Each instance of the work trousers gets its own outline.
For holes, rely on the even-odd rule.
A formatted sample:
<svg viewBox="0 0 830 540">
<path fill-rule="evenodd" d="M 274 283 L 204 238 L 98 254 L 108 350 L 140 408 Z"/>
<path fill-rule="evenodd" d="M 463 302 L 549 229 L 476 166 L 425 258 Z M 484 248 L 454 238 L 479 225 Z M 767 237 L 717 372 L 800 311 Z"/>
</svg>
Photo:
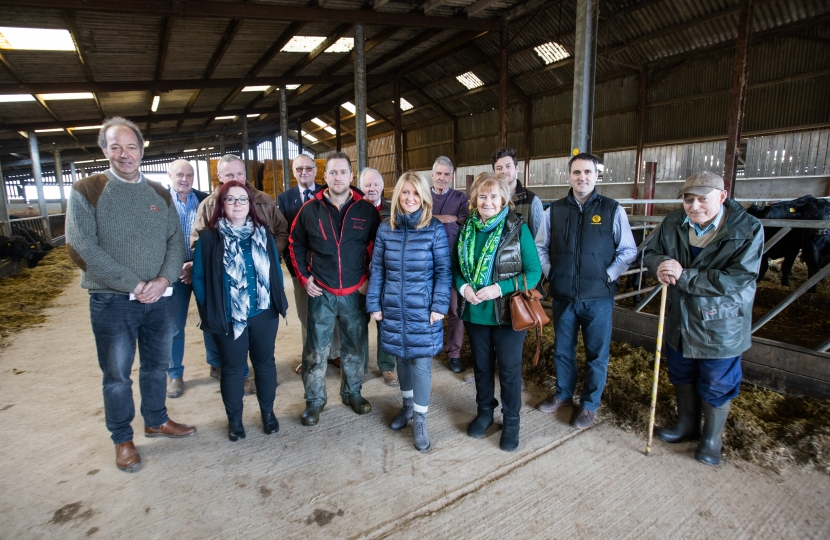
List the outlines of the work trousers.
<svg viewBox="0 0 830 540">
<path fill-rule="evenodd" d="M 695 384 L 697 390 L 702 399 L 714 407 L 718 407 L 738 396 L 742 377 L 741 359 L 742 355 L 719 359 L 694 359 L 684 357 L 682 353 L 682 340 L 680 344 L 681 351 L 675 350 L 664 342 L 669 380 L 675 385 Z"/>
<path fill-rule="evenodd" d="M 457 314 L 458 310 L 459 294 L 455 287 L 451 287 L 450 292 L 450 307 L 446 317 L 447 324 L 445 336 L 445 350 L 448 358 L 460 358 L 460 352 L 463 340 L 464 332 L 464 325 Z"/>
<path fill-rule="evenodd" d="M 301 327 L 301 337 L 303 345 L 306 341 L 307 335 L 308 295 L 300 280 L 292 276 L 295 304 L 294 304 Z M 329 354 L 329 358 L 333 359 L 340 357 L 340 346 L 339 331 L 336 325 L 335 327 Z"/>
<path fill-rule="evenodd" d="M 325 377 L 335 325 L 340 329 L 341 382 L 340 394 L 343 398 L 361 393 L 365 371 L 367 330 L 365 304 L 365 296 L 357 292 L 344 296 L 337 296 L 324 290 L 319 297 L 308 297 L 307 336 L 303 351 L 303 379 L 305 390 L 305 398 L 308 405 L 323 406 L 327 403 Z"/>
</svg>

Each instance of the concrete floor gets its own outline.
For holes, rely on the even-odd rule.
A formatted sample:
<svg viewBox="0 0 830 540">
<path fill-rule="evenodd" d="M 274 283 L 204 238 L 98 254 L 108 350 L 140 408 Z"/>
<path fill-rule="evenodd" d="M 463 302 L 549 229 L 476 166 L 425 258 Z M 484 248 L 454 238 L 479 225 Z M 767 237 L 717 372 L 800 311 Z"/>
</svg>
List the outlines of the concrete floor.
<svg viewBox="0 0 830 540">
<path fill-rule="evenodd" d="M 198 436 L 186 440 L 135 438 L 145 466 L 139 473 L 127 474 L 115 469 L 113 448 L 104 425 L 99 371 L 88 316 L 88 296 L 76 281 L 49 311 L 48 323 L 17 335 L 0 356 L 0 538 L 387 538 L 830 538 L 830 475 L 792 470 L 780 475 L 738 461 L 714 469 L 694 462 L 692 444 L 671 446 L 656 442 L 652 457 L 643 456 L 644 440 L 603 423 L 580 433 L 567 425 L 567 411 L 555 418 L 531 408 L 543 395 L 525 392 L 520 448 L 512 454 L 498 450 L 499 420 L 483 440 L 468 439 L 464 429 L 474 413 L 474 388 L 436 361 L 433 365 L 433 388 L 429 424 L 433 448 L 427 455 L 413 450 L 411 426 L 395 434 L 386 426 L 399 407 L 399 392 L 384 385 L 374 368 L 363 389 L 375 410 L 360 418 L 337 400 L 339 370 L 331 368 L 328 378 L 329 404 L 316 428 L 301 427 L 298 417 L 304 408 L 302 382 L 292 371 L 300 356 L 299 324 L 291 313 L 277 338 L 278 387 L 276 409 L 282 428 L 276 436 L 261 433 L 255 397 L 245 397 L 247 439 L 230 444 L 217 382 L 209 377 L 200 332 L 191 324 L 187 331 L 185 396 L 167 403 L 172 419 L 198 425 Z M 143 423 L 139 416 L 132 426 L 140 434 Z"/>
</svg>

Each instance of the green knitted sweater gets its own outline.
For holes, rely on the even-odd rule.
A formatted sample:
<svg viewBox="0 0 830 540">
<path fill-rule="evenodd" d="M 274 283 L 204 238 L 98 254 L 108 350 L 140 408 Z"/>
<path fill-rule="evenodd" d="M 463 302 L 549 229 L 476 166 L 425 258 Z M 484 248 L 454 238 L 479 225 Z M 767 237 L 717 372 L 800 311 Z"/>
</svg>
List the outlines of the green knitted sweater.
<svg viewBox="0 0 830 540">
<path fill-rule="evenodd" d="M 70 257 L 83 271 L 81 286 L 91 293 L 111 293 L 130 294 L 141 281 L 148 281 L 158 277 L 165 277 L 171 285 L 179 278 L 184 260 L 184 241 L 178 214 L 169 192 L 164 186 L 142 176 L 139 183 L 128 183 L 118 179 L 109 171 L 82 179 L 73 184 L 68 203 L 66 218 L 66 242 Z"/>
</svg>

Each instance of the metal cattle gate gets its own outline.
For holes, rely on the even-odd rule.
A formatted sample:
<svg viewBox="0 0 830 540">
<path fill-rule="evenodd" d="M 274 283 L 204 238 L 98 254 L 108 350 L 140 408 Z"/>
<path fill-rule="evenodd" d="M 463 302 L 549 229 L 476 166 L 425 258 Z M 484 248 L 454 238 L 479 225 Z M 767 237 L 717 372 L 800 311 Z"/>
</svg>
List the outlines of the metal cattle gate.
<svg viewBox="0 0 830 540">
<path fill-rule="evenodd" d="M 830 398 L 830 337 L 814 350 L 753 336 L 751 348 L 743 354 L 742 361 L 745 380 L 760 386 L 789 393 Z M 656 297 L 660 290 L 660 286 L 642 287 L 644 280 L 640 280 L 638 290 L 617 295 L 615 300 L 641 295 L 646 295 L 633 310 L 615 307 L 613 325 L 614 339 L 647 348 L 653 347 L 656 334 L 657 316 L 641 312 L 643 308 Z M 830 273 L 829 263 L 752 325 L 753 334 Z M 764 254 L 793 228 L 820 229 L 830 229 L 830 221 L 772 220 L 760 220 L 765 227 L 782 227 L 780 231 L 764 245 Z M 633 230 L 644 230 L 645 238 L 638 247 L 638 255 L 642 252 L 649 238 L 648 231 L 657 228 L 665 216 L 628 216 Z M 640 257 L 635 266 L 621 275 L 625 276 L 647 272 Z M 674 203 L 678 200 L 619 201 L 624 204 Z"/>
</svg>

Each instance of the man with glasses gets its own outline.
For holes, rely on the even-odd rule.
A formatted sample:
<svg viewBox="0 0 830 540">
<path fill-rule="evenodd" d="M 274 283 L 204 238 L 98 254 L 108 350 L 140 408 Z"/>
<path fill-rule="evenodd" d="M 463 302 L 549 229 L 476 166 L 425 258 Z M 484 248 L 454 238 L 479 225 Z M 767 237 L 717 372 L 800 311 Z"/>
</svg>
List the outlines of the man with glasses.
<svg viewBox="0 0 830 540">
<path fill-rule="evenodd" d="M 288 242 L 288 224 L 283 214 L 279 211 L 273 198 L 249 184 L 250 189 L 254 195 L 253 202 L 258 217 L 268 225 L 274 237 L 278 251 L 283 254 Z M 226 154 L 220 158 L 217 167 L 217 175 L 220 184 L 232 180 L 247 183 L 247 178 L 244 161 L 236 155 Z M 207 227 L 208 222 L 214 211 L 216 203 L 218 190 L 214 190 L 205 200 L 201 202 L 197 211 L 197 216 L 190 235 L 190 245 L 193 250 L 199 237 L 199 231 Z M 206 351 L 207 361 L 211 366 L 210 376 L 216 379 L 221 378 L 221 367 L 218 350 L 210 333 L 203 332 Z M 249 371 L 246 363 L 244 382 L 244 395 L 253 395 L 255 391 L 254 383 L 249 377 Z"/>
<path fill-rule="evenodd" d="M 313 198 L 315 193 L 324 186 L 315 182 L 317 168 L 314 160 L 306 154 L 300 154 L 292 161 L 292 169 L 297 185 L 282 193 L 278 197 L 279 209 L 285 217 L 290 229 L 299 210 L 302 205 Z M 298 278 L 292 264 L 290 264 L 290 254 L 287 246 L 283 253 L 293 283 L 295 307 L 301 326 L 302 343 L 305 343 L 307 332 L 306 325 L 308 302 L 308 294 Z M 328 362 L 340 368 L 340 350 L 339 333 L 336 327 L 328 360 Z M 295 373 L 302 373 L 302 362 L 295 369 Z"/>
</svg>

